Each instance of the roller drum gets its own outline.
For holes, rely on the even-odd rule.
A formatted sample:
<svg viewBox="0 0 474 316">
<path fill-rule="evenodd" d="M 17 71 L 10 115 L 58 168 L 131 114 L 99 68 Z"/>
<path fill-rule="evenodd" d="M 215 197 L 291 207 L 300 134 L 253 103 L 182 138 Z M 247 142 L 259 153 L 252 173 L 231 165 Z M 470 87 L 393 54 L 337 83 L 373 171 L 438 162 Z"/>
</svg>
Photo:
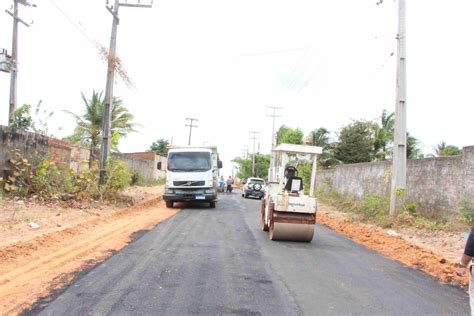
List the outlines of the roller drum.
<svg viewBox="0 0 474 316">
<path fill-rule="evenodd" d="M 300 224 L 272 222 L 270 229 L 270 233 L 269 236 L 271 240 L 279 240 L 294 241 L 309 242 L 312 240 L 314 232 L 314 224 Z"/>
</svg>

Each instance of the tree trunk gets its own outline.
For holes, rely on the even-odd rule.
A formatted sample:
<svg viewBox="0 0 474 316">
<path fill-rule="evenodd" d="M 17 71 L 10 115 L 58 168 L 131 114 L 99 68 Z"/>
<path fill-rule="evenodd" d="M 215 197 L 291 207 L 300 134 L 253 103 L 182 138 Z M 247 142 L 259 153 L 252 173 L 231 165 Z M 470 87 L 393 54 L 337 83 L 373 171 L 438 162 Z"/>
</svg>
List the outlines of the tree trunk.
<svg viewBox="0 0 474 316">
<path fill-rule="evenodd" d="M 89 162 L 89 168 L 90 170 L 93 166 L 93 163 L 95 159 L 96 161 L 95 153 L 95 149 L 97 145 L 97 141 L 93 138 L 94 139 L 91 139 L 90 151 Z"/>
</svg>

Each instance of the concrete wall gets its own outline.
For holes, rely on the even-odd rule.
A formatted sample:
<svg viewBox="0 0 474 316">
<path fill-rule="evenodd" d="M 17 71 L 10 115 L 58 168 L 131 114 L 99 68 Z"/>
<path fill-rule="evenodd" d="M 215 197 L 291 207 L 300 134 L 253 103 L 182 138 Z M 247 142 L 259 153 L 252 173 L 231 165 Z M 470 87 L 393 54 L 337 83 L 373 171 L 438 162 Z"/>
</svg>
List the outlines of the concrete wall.
<svg viewBox="0 0 474 316">
<path fill-rule="evenodd" d="M 12 158 L 15 148 L 19 150 L 22 156 L 26 158 L 34 165 L 45 158 L 73 169 L 76 173 L 82 171 L 88 168 L 88 162 L 90 154 L 89 148 L 72 145 L 65 141 L 37 134 L 9 128 L 4 126 L 0 126 L 0 171 L 2 176 L 4 171 L 8 164 L 8 159 Z M 128 156 L 124 154 L 117 154 L 116 156 L 125 161 L 131 171 L 136 170 L 143 174 L 145 182 L 150 182 L 161 177 L 165 177 L 164 173 L 157 170 L 157 163 L 161 158 L 153 153 L 143 153 L 135 157 Z"/>
<path fill-rule="evenodd" d="M 166 178 L 166 174 L 165 167 L 167 162 L 167 158 L 162 156 L 160 156 L 153 152 L 137 152 L 135 153 L 126 153 L 124 154 L 125 158 L 123 159 L 127 159 L 126 157 L 134 158 L 138 158 L 148 160 L 153 162 L 153 178 L 151 179 L 155 180 L 159 179 Z M 162 165 L 162 169 L 160 171 L 157 167 L 159 161 Z"/>
<path fill-rule="evenodd" d="M 459 202 L 466 197 L 470 202 L 471 207 L 474 206 L 474 146 L 463 148 L 463 154 L 459 156 L 409 160 L 407 166 L 407 200 L 416 203 L 421 212 L 428 214 L 436 214 L 447 218 L 451 218 L 459 214 Z M 330 169 L 319 171 L 317 177 L 317 188 L 325 187 L 327 182 L 331 182 L 334 189 L 343 194 L 355 196 L 356 198 L 361 199 L 368 195 L 382 195 L 389 196 L 391 183 L 391 162 L 376 162 L 372 163 L 366 163 L 343 165 Z"/>
<path fill-rule="evenodd" d="M 32 163 L 38 162 L 48 155 L 49 151 L 48 138 L 42 135 L 31 133 L 9 128 L 4 126 L 0 126 L 0 172 L 3 177 L 4 169 L 8 167 L 8 159 L 13 158 L 14 156 L 14 150 L 19 150 L 21 156 L 26 158 Z"/>
</svg>

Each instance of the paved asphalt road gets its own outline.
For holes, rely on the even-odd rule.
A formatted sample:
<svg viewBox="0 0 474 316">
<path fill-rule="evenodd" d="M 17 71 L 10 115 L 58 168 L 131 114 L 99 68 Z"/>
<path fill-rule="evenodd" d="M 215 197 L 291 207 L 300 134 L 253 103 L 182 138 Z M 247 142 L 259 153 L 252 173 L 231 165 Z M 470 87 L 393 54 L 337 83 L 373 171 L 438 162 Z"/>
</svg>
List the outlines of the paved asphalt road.
<svg viewBox="0 0 474 316">
<path fill-rule="evenodd" d="M 317 315 L 469 315 L 468 297 L 462 290 L 449 286 L 441 285 L 430 277 L 379 255 L 322 226 L 317 226 L 312 243 L 272 242 L 259 226 L 259 201 L 242 199 L 239 193 L 222 195 L 216 209 L 201 207 L 186 208 L 174 217 L 161 224 L 82 277 L 40 312 L 41 315 L 157 315 L 210 314 L 281 315 L 294 314 Z"/>
</svg>

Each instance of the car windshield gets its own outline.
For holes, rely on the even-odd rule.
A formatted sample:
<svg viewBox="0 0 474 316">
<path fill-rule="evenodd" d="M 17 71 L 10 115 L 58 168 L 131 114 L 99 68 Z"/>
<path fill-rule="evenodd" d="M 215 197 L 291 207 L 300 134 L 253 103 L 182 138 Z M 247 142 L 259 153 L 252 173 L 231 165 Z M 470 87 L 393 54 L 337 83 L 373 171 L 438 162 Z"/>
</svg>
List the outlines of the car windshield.
<svg viewBox="0 0 474 316">
<path fill-rule="evenodd" d="M 211 169 L 211 157 L 209 152 L 174 152 L 168 154 L 168 170 L 178 172 L 203 171 L 207 171 Z"/>
<path fill-rule="evenodd" d="M 250 178 L 249 183 L 255 183 L 264 184 L 264 181 L 260 179 L 251 179 Z"/>
</svg>

